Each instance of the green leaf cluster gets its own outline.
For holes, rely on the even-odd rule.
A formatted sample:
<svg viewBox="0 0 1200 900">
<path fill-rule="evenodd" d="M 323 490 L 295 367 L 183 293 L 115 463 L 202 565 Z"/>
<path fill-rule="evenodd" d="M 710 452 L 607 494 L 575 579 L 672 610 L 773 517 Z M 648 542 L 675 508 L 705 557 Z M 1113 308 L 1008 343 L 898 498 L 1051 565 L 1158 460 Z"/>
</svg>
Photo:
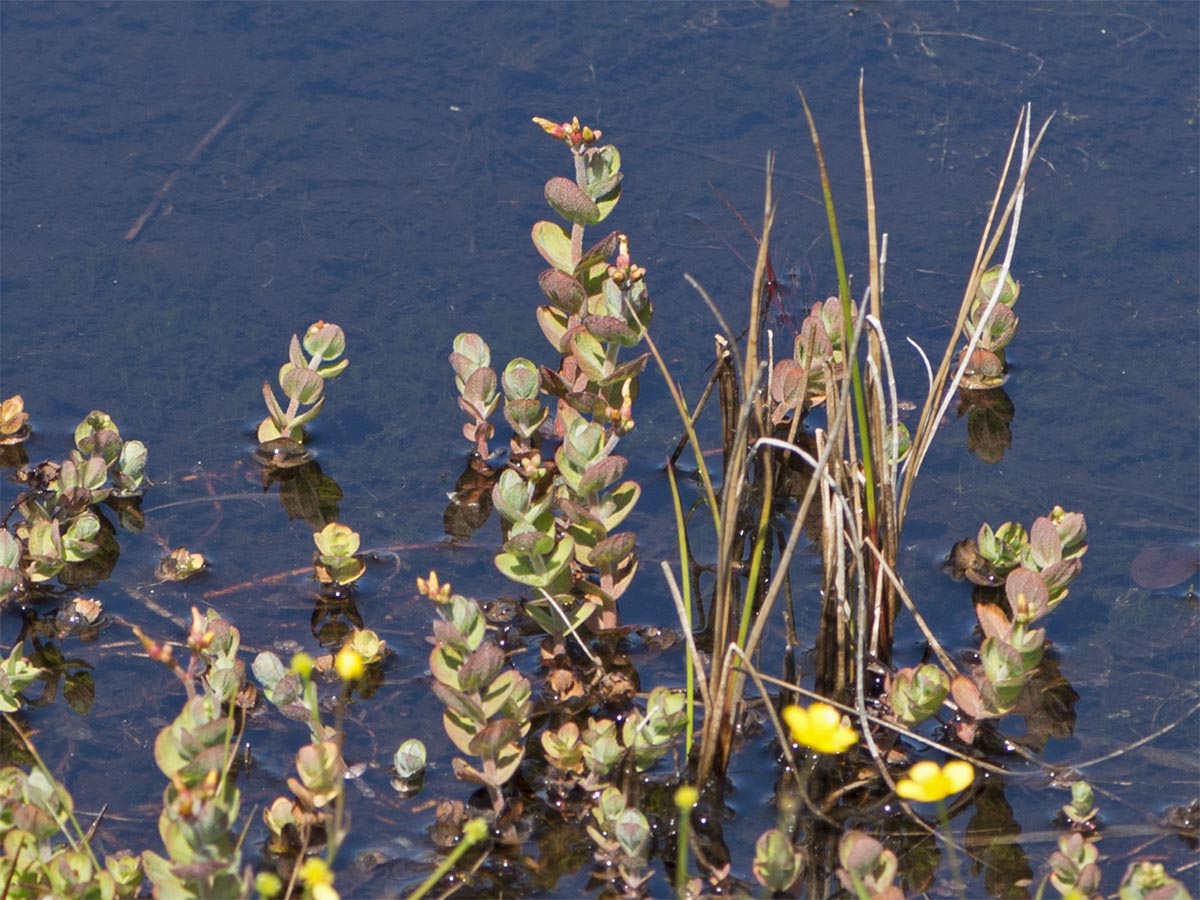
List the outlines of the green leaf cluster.
<svg viewBox="0 0 1200 900">
<path fill-rule="evenodd" d="M 94 584 L 108 576 L 120 553 L 113 526 L 100 508 L 105 504 L 117 512 L 119 520 L 128 528 L 140 529 L 142 521 L 138 507 L 148 452 L 139 440 L 124 441 L 113 419 L 98 409 L 88 414 L 74 431 L 75 448 L 61 463 L 47 462 L 23 470 L 18 477 L 26 486 L 14 505 L 17 515 L 13 531 L 0 528 L 0 600 L 54 579 L 70 584 Z"/>
<path fill-rule="evenodd" d="M 345 337 L 341 328 L 334 324 L 319 321 L 309 326 L 302 341 L 297 335 L 293 335 L 289 347 L 289 360 L 279 369 L 278 382 L 289 404 L 283 408 L 267 381 L 263 385 L 263 396 L 269 415 L 260 424 L 257 431 L 258 441 L 263 444 L 283 438 L 301 444 L 304 439 L 303 427 L 314 419 L 324 406 L 324 384 L 340 375 L 348 365 L 348 359 L 337 360 L 345 351 Z"/>
</svg>

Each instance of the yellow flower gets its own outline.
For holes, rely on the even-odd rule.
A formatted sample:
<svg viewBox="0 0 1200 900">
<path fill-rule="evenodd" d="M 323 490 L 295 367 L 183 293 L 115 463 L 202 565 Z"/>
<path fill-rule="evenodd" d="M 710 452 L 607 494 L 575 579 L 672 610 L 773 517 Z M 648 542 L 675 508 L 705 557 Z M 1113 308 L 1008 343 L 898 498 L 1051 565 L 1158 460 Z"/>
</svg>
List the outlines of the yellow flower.
<svg viewBox="0 0 1200 900">
<path fill-rule="evenodd" d="M 302 651 L 297 653 L 292 657 L 290 665 L 291 670 L 305 680 L 310 677 L 314 666 L 314 659 L 307 653 Z"/>
<path fill-rule="evenodd" d="M 829 754 L 842 753 L 857 742 L 858 736 L 855 730 L 842 723 L 840 711 L 825 703 L 817 702 L 806 708 L 793 705 L 785 708 L 782 712 L 783 719 L 788 726 L 793 740 L 820 753 Z"/>
<path fill-rule="evenodd" d="M 308 889 L 308 895 L 314 900 L 340 900 L 339 894 L 333 886 L 334 877 L 327 864 L 324 860 L 318 857 L 310 857 L 302 864 L 299 875 Z"/>
<path fill-rule="evenodd" d="M 343 682 L 356 681 L 362 677 L 364 669 L 364 663 L 362 655 L 356 650 L 348 645 L 344 645 L 339 651 L 334 662 L 336 671 Z"/>
<path fill-rule="evenodd" d="M 907 777 L 897 782 L 896 791 L 901 798 L 921 802 L 936 802 L 961 791 L 971 785 L 974 779 L 974 768 L 970 763 L 963 760 L 952 760 L 943 767 L 928 759 L 917 763 L 910 769 Z"/>
<path fill-rule="evenodd" d="M 676 792 L 674 797 L 677 808 L 682 811 L 689 811 L 695 806 L 699 799 L 699 793 L 697 788 L 691 785 L 684 784 L 679 787 Z"/>
</svg>

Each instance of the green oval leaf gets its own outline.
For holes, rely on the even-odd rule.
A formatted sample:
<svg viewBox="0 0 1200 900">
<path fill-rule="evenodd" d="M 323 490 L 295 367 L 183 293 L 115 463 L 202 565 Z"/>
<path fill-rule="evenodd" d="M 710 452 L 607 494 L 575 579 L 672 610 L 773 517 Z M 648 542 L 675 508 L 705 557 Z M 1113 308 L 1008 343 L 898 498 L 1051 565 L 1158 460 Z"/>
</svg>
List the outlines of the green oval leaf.
<svg viewBox="0 0 1200 900">
<path fill-rule="evenodd" d="M 343 354 L 345 347 L 345 337 L 342 329 L 337 325 L 330 323 L 315 323 L 307 332 L 303 341 L 304 348 L 310 356 L 318 357 L 325 361 L 332 361 Z"/>
<path fill-rule="evenodd" d="M 532 228 L 531 237 L 536 249 L 549 265 L 568 273 L 573 273 L 574 269 L 572 262 L 571 243 L 570 236 L 561 225 L 547 221 L 538 221 Z"/>
<path fill-rule="evenodd" d="M 295 368 L 289 363 L 284 366 L 280 374 L 280 384 L 286 396 L 303 404 L 313 403 L 321 397 L 324 386 L 324 379 L 316 372 L 306 368 Z"/>
</svg>

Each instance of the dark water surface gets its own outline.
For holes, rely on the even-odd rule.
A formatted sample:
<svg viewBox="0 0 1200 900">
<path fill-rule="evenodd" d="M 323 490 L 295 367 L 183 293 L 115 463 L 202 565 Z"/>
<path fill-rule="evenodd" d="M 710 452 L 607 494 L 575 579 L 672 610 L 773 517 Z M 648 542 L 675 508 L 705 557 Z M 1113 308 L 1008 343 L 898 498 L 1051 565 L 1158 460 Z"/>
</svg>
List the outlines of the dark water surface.
<svg viewBox="0 0 1200 900">
<path fill-rule="evenodd" d="M 1049 743 L 1045 755 L 1064 764 L 1101 756 L 1175 721 L 1197 703 L 1197 608 L 1178 590 L 1136 588 L 1127 565 L 1148 544 L 1197 540 L 1200 503 L 1197 436 L 1198 38 L 1194 4 L 672 4 L 6 4 L 0 5 L 0 392 L 23 395 L 35 429 L 29 459 L 63 458 L 78 420 L 100 407 L 151 450 L 146 533 L 125 536 L 115 576 L 94 591 L 110 613 L 166 638 L 179 631 L 143 604 L 161 546 L 189 545 L 214 563 L 202 580 L 153 592 L 177 618 L 192 604 L 215 606 L 255 649 L 320 650 L 309 625 L 316 591 L 303 575 L 220 594 L 222 590 L 309 565 L 311 532 L 260 490 L 248 455 L 262 410 L 260 386 L 285 359 L 288 337 L 322 317 L 346 328 L 350 363 L 312 429 L 321 465 L 345 490 L 340 513 L 371 548 L 395 548 L 400 562 L 372 565 L 358 607 L 394 651 L 382 689 L 352 710 L 346 757 L 370 764 L 355 800 L 343 895 L 407 893 L 434 864 L 425 798 L 470 794 L 449 772 L 450 749 L 426 683 L 430 615 L 411 585 L 430 568 L 482 597 L 509 591 L 490 563 L 494 524 L 465 549 L 442 548 L 441 512 L 465 454 L 447 354 L 457 331 L 482 332 L 500 363 L 517 354 L 552 363 L 533 318 L 541 262 L 527 240 L 547 177 L 570 172 L 566 154 L 528 121 L 578 115 L 620 148 L 627 181 L 615 219 L 646 268 L 656 308 L 653 330 L 692 397 L 704 383 L 713 323 L 682 274 L 693 273 L 734 319 L 749 288 L 753 244 L 712 188 L 757 222 L 766 152 L 777 151 L 775 265 L 795 283 L 794 303 L 830 294 L 835 285 L 812 154 L 795 89 L 804 88 L 824 137 L 852 270 L 866 283 L 854 90 L 864 69 L 881 227 L 890 233 L 885 306 L 903 397 L 920 401 L 925 376 L 904 335 L 937 353 L 951 322 L 1020 104 L 1055 118 L 1032 173 L 1014 272 L 1023 284 L 1020 332 L 1012 348 L 1013 446 L 995 466 L 967 454 L 963 420 L 949 422 L 924 469 L 905 538 L 909 589 L 952 644 L 971 646 L 968 591 L 937 571 L 937 559 L 982 522 L 1031 521 L 1056 503 L 1086 513 L 1091 549 L 1069 599 L 1047 623 L 1063 675 L 1080 695 L 1074 736 Z M 70 643 L 64 651 L 96 665 L 97 703 L 85 718 L 58 702 L 29 715 L 42 752 L 86 812 L 110 803 L 101 848 L 152 846 L 163 781 L 149 753 L 156 730 L 176 715 L 182 698 L 115 624 L 93 645 Z M 672 624 L 656 561 L 671 557 L 662 463 L 678 427 L 658 377 L 644 378 L 636 432 L 621 445 L 646 492 L 632 524 L 642 533 L 643 573 L 623 612 L 630 623 Z M 1111 825 L 1142 825 L 1197 796 L 1196 717 L 1150 745 L 1087 770 Z M 729 838 L 737 875 L 748 878 L 754 837 L 775 822 L 765 737 L 736 761 Z M 304 731 L 266 715 L 249 735 L 259 763 L 243 786 L 246 810 L 280 793 Z M 417 801 L 393 799 L 386 770 L 398 741 L 421 735 L 437 763 Z M 1045 833 L 1068 793 L 1017 780 L 1004 794 L 1022 833 Z M 124 237 L 156 192 L 235 103 L 235 117 L 177 178 L 136 240 Z M 1105 889 L 1111 892 L 1140 839 L 1105 841 Z M 643 683 L 679 683 L 678 655 L 641 659 Z M 554 884 L 522 883 L 523 894 L 572 895 L 582 890 L 588 866 Z M 1190 856 L 1181 840 L 1166 837 L 1142 850 L 1176 867 Z M 1037 878 L 1052 847 L 1052 833 L 1024 844 Z M 6 654 L 21 621 L 0 613 L 0 649 Z M 919 635 L 905 622 L 898 655 L 920 656 Z M 246 844 L 251 858 L 264 834 L 256 819 Z M 4 509 L 17 490 L 0 484 Z"/>
</svg>

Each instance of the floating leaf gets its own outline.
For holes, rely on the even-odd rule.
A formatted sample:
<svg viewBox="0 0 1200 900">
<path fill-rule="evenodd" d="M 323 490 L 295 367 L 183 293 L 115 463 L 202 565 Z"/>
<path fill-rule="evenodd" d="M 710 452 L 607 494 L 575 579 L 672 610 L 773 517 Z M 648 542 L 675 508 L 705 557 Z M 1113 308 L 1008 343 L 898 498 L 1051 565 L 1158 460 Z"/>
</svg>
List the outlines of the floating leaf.
<svg viewBox="0 0 1200 900">
<path fill-rule="evenodd" d="M 999 354 L 978 345 L 971 355 L 960 383 L 961 388 L 969 390 L 987 390 L 999 387 L 1007 380 L 1004 360 Z M 960 354 L 956 363 L 961 365 L 964 354 Z"/>
<path fill-rule="evenodd" d="M 1183 583 L 1194 577 L 1200 569 L 1200 554 L 1196 544 L 1153 544 L 1140 551 L 1129 567 L 1130 576 L 1137 585 L 1149 590 L 1160 590 L 1170 588 Z"/>
</svg>

